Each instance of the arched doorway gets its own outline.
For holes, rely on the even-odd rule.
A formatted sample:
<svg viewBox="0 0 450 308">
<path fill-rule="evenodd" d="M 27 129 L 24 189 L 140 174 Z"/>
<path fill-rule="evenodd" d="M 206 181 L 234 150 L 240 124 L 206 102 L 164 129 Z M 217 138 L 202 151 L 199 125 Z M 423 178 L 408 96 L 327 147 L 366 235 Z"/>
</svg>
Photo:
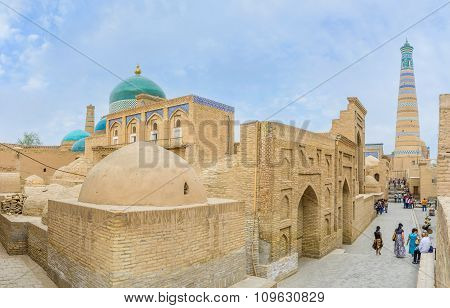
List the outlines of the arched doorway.
<svg viewBox="0 0 450 308">
<path fill-rule="evenodd" d="M 351 243 L 351 239 L 352 229 L 351 231 L 352 225 L 352 203 L 350 195 L 350 191 L 349 186 L 347 180 L 345 180 L 343 186 L 342 191 L 342 195 L 343 217 L 343 243 L 345 244 L 349 244 Z"/>
<path fill-rule="evenodd" d="M 318 198 L 314 190 L 311 186 L 308 186 L 304 192 L 299 202 L 297 220 L 297 248 L 299 257 L 319 257 L 319 244 L 318 240 L 319 228 L 319 209 Z"/>
</svg>

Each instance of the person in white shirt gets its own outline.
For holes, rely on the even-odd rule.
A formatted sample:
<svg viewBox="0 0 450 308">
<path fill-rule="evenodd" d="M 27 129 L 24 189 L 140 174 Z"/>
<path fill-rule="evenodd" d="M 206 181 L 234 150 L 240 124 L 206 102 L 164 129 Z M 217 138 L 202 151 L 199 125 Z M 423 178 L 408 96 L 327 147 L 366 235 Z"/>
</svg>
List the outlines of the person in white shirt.
<svg viewBox="0 0 450 308">
<path fill-rule="evenodd" d="M 423 232 L 422 235 L 422 239 L 420 239 L 420 243 L 419 244 L 416 248 L 414 252 L 414 259 L 412 263 L 417 264 L 420 262 L 421 254 L 424 253 L 429 253 L 432 246 L 431 240 L 428 236 L 427 232 Z"/>
</svg>

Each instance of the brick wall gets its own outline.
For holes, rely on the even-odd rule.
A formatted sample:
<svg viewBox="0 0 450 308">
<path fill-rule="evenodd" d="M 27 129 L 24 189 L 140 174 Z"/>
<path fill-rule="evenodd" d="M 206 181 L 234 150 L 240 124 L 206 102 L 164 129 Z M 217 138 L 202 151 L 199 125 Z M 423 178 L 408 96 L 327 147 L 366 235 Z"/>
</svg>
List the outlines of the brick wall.
<svg viewBox="0 0 450 308">
<path fill-rule="evenodd" d="M 52 278 L 59 286 L 89 287 L 227 287 L 245 278 L 245 264 L 244 205 L 239 202 L 216 200 L 209 200 L 209 205 L 184 206 L 160 209 L 149 207 L 108 207 L 83 205 L 76 202 L 70 203 L 49 201 L 48 221 L 49 233 L 48 261 Z"/>
<path fill-rule="evenodd" d="M 450 287 L 450 243 L 449 239 L 450 225 L 450 94 L 445 95 L 440 95 L 439 137 L 438 152 L 437 181 L 437 193 L 438 197 L 437 218 L 437 228 L 436 271 L 436 287 Z"/>
<path fill-rule="evenodd" d="M 21 216 L 9 216 L 4 214 L 0 214 L 0 241 L 5 248 L 8 254 L 15 255 L 21 255 L 27 253 L 27 224 L 21 220 Z"/>
<path fill-rule="evenodd" d="M 30 257 L 32 259 L 38 264 L 45 270 L 48 271 L 47 260 L 47 250 L 48 240 L 47 231 L 47 227 L 37 220 L 36 222 L 31 222 L 27 223 L 27 253 Z"/>
<path fill-rule="evenodd" d="M 435 269 L 435 275 L 436 287 L 441 287 L 450 288 L 450 197 L 446 197 L 438 196 L 437 219 L 436 264 Z"/>
<path fill-rule="evenodd" d="M 22 155 L 19 155 L 11 150 L 4 147 L 0 146 L 0 172 L 19 172 L 22 181 L 30 175 L 37 175 L 43 179 L 48 185 L 54 173 L 54 169 L 46 168 L 40 164 Z M 19 151 L 37 160 L 55 168 L 59 168 L 66 165 L 75 160 L 78 154 L 68 151 L 64 151 L 57 147 L 35 146 L 37 147 L 27 147 L 19 149 Z M 12 147 L 16 147 L 18 145 L 11 145 Z"/>
</svg>

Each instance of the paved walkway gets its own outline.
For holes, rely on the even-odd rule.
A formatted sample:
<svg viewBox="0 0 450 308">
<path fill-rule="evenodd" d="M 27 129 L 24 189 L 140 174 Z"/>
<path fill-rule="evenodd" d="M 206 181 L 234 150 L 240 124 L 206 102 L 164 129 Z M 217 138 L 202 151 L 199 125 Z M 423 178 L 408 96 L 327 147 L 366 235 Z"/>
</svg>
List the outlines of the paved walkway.
<svg viewBox="0 0 450 308">
<path fill-rule="evenodd" d="M 411 263 L 413 258 L 409 255 L 404 258 L 395 258 L 393 251 L 393 243 L 391 239 L 393 231 L 400 221 L 404 226 L 405 238 L 409 234 L 412 228 L 416 226 L 413 210 L 403 209 L 403 205 L 399 203 L 390 203 L 388 213 L 377 217 L 352 245 L 343 245 L 342 249 L 338 249 L 324 257 L 320 259 L 300 258 L 299 263 L 299 271 L 279 283 L 278 287 L 400 287 L 416 287 L 418 266 Z M 381 226 L 384 245 L 380 256 L 376 256 L 372 248 L 373 236 L 376 226 Z M 423 224 L 425 215 L 418 209 L 414 209 L 419 225 Z M 433 232 L 435 229 L 435 220 L 433 216 L 432 221 Z M 431 239 L 435 243 L 434 238 Z"/>
<path fill-rule="evenodd" d="M 32 259 L 25 255 L 13 256 L 9 256 L 3 246 L 0 243 L 0 288 L 11 287 L 29 288 L 34 287 L 56 287 L 47 275 L 45 271 L 36 263 Z"/>
</svg>

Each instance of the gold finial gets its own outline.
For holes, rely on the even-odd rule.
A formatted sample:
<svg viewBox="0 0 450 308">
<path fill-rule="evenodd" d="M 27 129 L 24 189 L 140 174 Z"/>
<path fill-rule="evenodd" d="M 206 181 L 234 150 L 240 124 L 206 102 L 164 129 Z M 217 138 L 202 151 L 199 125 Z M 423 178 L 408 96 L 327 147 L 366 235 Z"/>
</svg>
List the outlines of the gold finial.
<svg viewBox="0 0 450 308">
<path fill-rule="evenodd" d="M 135 73 L 136 75 L 140 75 L 141 74 L 141 70 L 139 65 L 140 64 L 136 65 Z"/>
</svg>

